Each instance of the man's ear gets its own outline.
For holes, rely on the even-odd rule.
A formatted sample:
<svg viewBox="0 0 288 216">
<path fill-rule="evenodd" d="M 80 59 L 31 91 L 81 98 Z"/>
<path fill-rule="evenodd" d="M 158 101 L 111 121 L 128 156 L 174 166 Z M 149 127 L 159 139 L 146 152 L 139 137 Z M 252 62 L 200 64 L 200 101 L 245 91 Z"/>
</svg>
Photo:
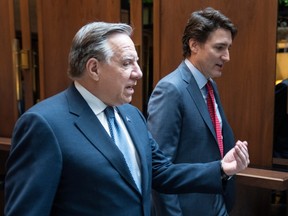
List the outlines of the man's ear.
<svg viewBox="0 0 288 216">
<path fill-rule="evenodd" d="M 196 40 L 192 39 L 189 40 L 189 46 L 192 54 L 193 53 L 197 53 L 199 48 L 199 44 Z"/>
<path fill-rule="evenodd" d="M 98 81 L 99 79 L 99 69 L 98 71 L 99 61 L 95 58 L 91 58 L 87 61 L 86 65 L 86 69 L 89 76 L 94 80 Z"/>
</svg>

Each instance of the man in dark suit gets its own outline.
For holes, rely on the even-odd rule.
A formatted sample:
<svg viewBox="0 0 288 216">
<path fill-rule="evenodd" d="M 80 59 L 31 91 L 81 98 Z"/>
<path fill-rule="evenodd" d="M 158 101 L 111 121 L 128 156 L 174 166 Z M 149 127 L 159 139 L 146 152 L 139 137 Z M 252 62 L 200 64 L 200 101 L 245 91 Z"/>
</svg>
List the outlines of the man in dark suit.
<svg viewBox="0 0 288 216">
<path fill-rule="evenodd" d="M 95 22 L 86 25 L 79 30 L 73 40 L 69 56 L 69 75 L 74 82 L 68 89 L 39 103 L 23 114 L 17 122 L 13 133 L 11 151 L 7 163 L 7 173 L 5 181 L 5 216 L 15 215 L 44 216 L 50 215 L 69 216 L 73 215 L 82 216 L 129 216 L 150 216 L 150 203 L 151 187 L 165 193 L 209 192 L 221 193 L 225 184 L 225 176 L 234 174 L 246 168 L 249 163 L 249 156 L 246 142 L 238 142 L 237 146 L 230 151 L 228 156 L 220 160 L 205 164 L 185 164 L 173 165 L 162 153 L 149 132 L 144 118 L 138 109 L 130 105 L 134 91 L 133 87 L 143 75 L 137 62 L 138 58 L 134 44 L 130 37 L 132 30 L 129 25 Z M 116 138 L 121 135 L 127 141 L 119 143 Z M 112 124 L 117 125 L 117 131 L 113 130 Z M 128 156 L 124 152 L 128 150 L 132 154 Z M 125 144 L 124 149 L 119 146 Z"/>
<path fill-rule="evenodd" d="M 223 108 L 221 104 L 216 84 L 212 79 L 221 76 L 224 64 L 230 60 L 229 55 L 229 50 L 237 30 L 229 19 L 218 11 L 210 8 L 192 13 L 185 28 L 182 40 L 184 61 L 179 65 L 177 69 L 159 81 L 150 98 L 148 105 L 148 127 L 160 148 L 169 159 L 175 164 L 184 163 L 205 163 L 220 160 L 235 144 L 233 133 L 225 116 Z M 197 193 L 173 195 L 165 195 L 157 192 L 153 192 L 153 198 L 156 216 L 189 216 L 193 215 L 198 216 L 218 216 L 227 215 L 231 209 L 233 205 L 235 193 L 234 189 L 235 181 L 233 177 L 227 181 L 224 189 L 221 194 L 209 193 L 204 194 Z M 213 102 L 221 132 L 219 141 L 207 107 L 208 92 L 206 88 L 207 82 L 211 83 L 215 98 Z M 221 142 L 221 148 L 217 145 Z"/>
</svg>

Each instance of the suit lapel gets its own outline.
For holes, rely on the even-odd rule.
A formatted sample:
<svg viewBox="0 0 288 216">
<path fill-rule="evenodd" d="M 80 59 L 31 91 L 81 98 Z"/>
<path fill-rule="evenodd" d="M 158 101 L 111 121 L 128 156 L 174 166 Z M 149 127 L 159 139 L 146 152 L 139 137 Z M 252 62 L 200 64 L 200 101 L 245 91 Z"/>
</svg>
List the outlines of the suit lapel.
<svg viewBox="0 0 288 216">
<path fill-rule="evenodd" d="M 100 122 L 86 102 L 74 86 L 73 86 L 68 89 L 67 95 L 67 99 L 69 103 L 70 112 L 77 115 L 79 117 L 75 121 L 75 125 L 90 142 L 98 151 L 100 151 L 125 180 L 130 184 L 138 191 L 138 190 L 128 167 L 126 163 L 123 155 L 116 145 L 114 143 Z"/>
<path fill-rule="evenodd" d="M 189 69 L 183 61 L 180 67 L 180 71 L 182 76 L 182 79 L 187 83 L 188 83 L 187 87 L 187 91 L 188 91 L 193 101 L 204 121 L 207 125 L 209 129 L 213 135 L 216 141 L 217 141 L 216 134 L 208 111 L 207 106 L 204 100 L 201 92 L 194 77 Z"/>
</svg>

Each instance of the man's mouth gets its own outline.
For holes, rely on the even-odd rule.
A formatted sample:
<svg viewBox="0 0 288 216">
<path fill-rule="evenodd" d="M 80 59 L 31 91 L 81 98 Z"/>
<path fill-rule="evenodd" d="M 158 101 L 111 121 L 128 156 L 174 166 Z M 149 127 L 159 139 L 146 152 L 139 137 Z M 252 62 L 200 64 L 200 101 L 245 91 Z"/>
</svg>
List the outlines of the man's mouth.
<svg viewBox="0 0 288 216">
<path fill-rule="evenodd" d="M 222 64 L 216 64 L 216 66 L 220 68 L 221 69 L 222 69 L 224 65 Z"/>
<path fill-rule="evenodd" d="M 137 84 L 137 82 L 131 85 L 126 86 L 126 88 L 132 95 L 134 92 L 134 86 L 138 85 Z"/>
</svg>

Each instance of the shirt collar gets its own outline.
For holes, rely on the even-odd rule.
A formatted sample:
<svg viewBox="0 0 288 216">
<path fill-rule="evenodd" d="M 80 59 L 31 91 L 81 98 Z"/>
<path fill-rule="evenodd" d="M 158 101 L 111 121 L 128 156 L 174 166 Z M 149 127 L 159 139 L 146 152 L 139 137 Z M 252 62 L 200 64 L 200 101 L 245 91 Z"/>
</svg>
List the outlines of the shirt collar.
<svg viewBox="0 0 288 216">
<path fill-rule="evenodd" d="M 194 77 L 199 88 L 200 89 L 201 89 L 206 85 L 207 81 L 206 77 L 187 59 L 184 60 L 186 61 L 184 61 L 187 66 L 191 72 Z"/>
<path fill-rule="evenodd" d="M 106 104 L 105 104 L 98 98 L 91 93 L 84 87 L 78 82 L 76 81 L 74 81 L 75 86 L 84 99 L 88 104 L 95 114 L 97 115 L 103 111 L 107 106 Z"/>
</svg>

